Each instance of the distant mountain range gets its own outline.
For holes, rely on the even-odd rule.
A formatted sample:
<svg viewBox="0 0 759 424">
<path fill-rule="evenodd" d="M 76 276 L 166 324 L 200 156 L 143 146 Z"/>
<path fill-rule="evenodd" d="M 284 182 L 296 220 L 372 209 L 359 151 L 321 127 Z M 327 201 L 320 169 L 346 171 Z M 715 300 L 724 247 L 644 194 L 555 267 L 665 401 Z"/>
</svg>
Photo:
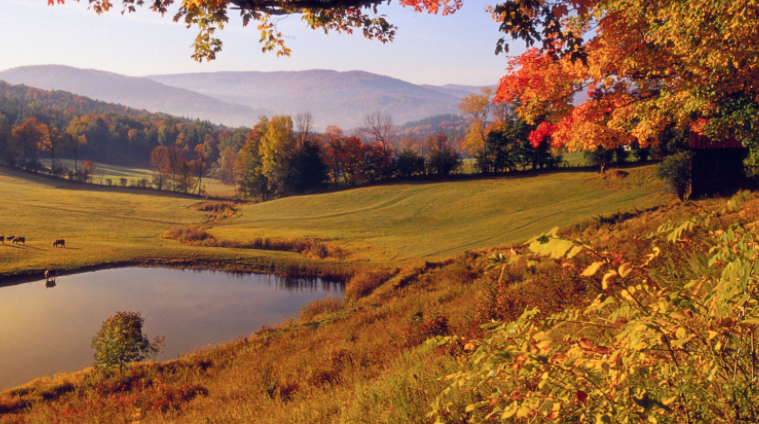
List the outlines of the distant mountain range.
<svg viewBox="0 0 759 424">
<path fill-rule="evenodd" d="M 162 112 L 182 117 L 199 118 L 213 122 L 236 126 L 243 125 L 252 125 L 260 114 L 271 114 L 272 111 L 231 104 L 191 91 L 164 85 L 144 77 L 130 77 L 109 72 L 87 69 L 81 69 L 57 65 L 43 65 L 20 67 L 0 72 L 0 79 L 12 84 L 21 84 L 45 90 L 61 90 L 103 101 L 121 104 L 132 108 L 143 109 L 153 112 Z"/>
<path fill-rule="evenodd" d="M 341 72 L 326 70 L 314 70 L 294 72 L 229 72 L 158 75 L 143 77 L 130 77 L 108 72 L 57 65 L 43 65 L 16 68 L 0 72 L 0 79 L 13 84 L 22 84 L 46 90 L 62 90 L 104 101 L 122 104 L 126 106 L 191 118 L 198 118 L 231 126 L 252 126 L 260 115 L 291 114 L 310 111 L 319 130 L 329 125 L 337 125 L 346 129 L 360 126 L 367 114 L 378 110 L 392 115 L 396 124 L 419 120 L 433 115 L 458 113 L 458 105 L 462 97 L 479 91 L 480 87 L 457 85 L 434 86 L 413 84 L 393 78 L 360 71 Z"/>
</svg>

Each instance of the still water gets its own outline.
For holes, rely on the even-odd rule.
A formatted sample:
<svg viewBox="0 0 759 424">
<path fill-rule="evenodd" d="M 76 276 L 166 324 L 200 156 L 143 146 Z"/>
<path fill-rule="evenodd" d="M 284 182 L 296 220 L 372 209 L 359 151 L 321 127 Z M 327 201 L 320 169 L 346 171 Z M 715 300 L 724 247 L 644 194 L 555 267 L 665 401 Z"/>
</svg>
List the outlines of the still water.
<svg viewBox="0 0 759 424">
<path fill-rule="evenodd" d="M 75 371 L 93 365 L 93 351 L 90 346 L 92 337 L 98 332 L 104 320 L 118 311 L 140 311 L 145 321 L 143 331 L 152 339 L 157 335 L 165 335 L 166 347 L 156 360 L 170 359 L 204 346 L 244 337 L 263 326 L 279 323 L 286 317 L 296 315 L 302 305 L 316 299 L 343 296 L 342 284 L 315 280 L 284 279 L 275 276 L 258 274 L 236 274 L 208 271 L 187 271 L 157 268 L 120 268 L 59 277 L 56 287 L 47 288 L 44 280 L 0 288 L 0 389 L 8 388 L 42 376 L 52 376 L 56 373 Z"/>
</svg>

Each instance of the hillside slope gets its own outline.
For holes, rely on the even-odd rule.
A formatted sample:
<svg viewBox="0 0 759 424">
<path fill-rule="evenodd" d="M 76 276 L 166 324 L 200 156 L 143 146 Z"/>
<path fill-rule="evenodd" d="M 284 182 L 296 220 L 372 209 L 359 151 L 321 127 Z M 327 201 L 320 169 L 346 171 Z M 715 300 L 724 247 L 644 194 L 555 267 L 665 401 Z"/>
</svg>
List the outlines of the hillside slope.
<svg viewBox="0 0 759 424">
<path fill-rule="evenodd" d="M 616 171 L 608 173 L 607 179 L 600 178 L 597 173 L 567 172 L 512 177 L 431 183 L 390 184 L 317 195 L 292 197 L 243 207 L 238 220 L 211 228 L 211 232 L 221 238 L 241 241 L 257 237 L 287 238 L 306 237 L 330 240 L 357 254 L 356 259 L 395 263 L 408 259 L 448 257 L 464 251 L 526 239 L 539 232 L 560 225 L 569 225 L 601 215 L 651 206 L 661 202 L 661 183 L 653 177 L 654 166 L 628 169 L 615 179 Z"/>
<path fill-rule="evenodd" d="M 255 108 L 226 102 L 188 90 L 168 86 L 146 78 L 125 76 L 109 72 L 87 69 L 81 69 L 58 65 L 40 65 L 14 68 L 0 72 L 0 79 L 13 84 L 22 84 L 45 90 L 61 90 L 103 101 L 117 103 L 134 108 L 143 109 L 153 112 L 161 112 L 188 118 L 198 118 L 220 124 L 235 126 L 252 126 L 261 114 L 272 114 L 269 110 Z"/>
</svg>

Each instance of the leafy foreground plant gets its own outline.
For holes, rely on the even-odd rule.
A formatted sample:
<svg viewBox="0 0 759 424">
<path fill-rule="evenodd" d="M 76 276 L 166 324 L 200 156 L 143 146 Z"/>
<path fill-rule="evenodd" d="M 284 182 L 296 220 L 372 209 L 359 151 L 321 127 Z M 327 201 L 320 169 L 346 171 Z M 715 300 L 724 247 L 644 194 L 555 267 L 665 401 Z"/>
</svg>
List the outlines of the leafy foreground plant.
<svg viewBox="0 0 759 424">
<path fill-rule="evenodd" d="M 164 344 L 164 338 L 156 337 L 155 341 L 151 343 L 147 335 L 141 332 L 144 320 L 139 312 L 118 312 L 113 316 L 108 318 L 103 324 L 100 330 L 92 340 L 92 347 L 95 351 L 94 357 L 97 365 L 109 368 L 117 365 L 122 373 L 124 365 L 133 362 L 138 362 L 160 353 L 160 349 Z"/>
<path fill-rule="evenodd" d="M 459 372 L 446 376 L 452 382 L 436 399 L 430 416 L 436 423 L 457 422 L 613 422 L 722 423 L 755 422 L 759 416 L 758 373 L 756 334 L 759 323 L 759 294 L 756 275 L 759 244 L 752 223 L 744 226 L 733 224 L 721 230 L 720 217 L 738 206 L 745 194 L 732 199 L 725 210 L 700 216 L 677 226 L 666 224 L 650 235 L 651 253 L 646 257 L 627 262 L 608 252 L 594 250 L 593 245 L 560 237 L 555 231 L 532 241 L 529 248 L 537 257 L 557 259 L 565 266 L 577 266 L 583 259 L 587 262 L 577 269 L 581 277 L 590 277 L 601 271 L 604 293 L 587 307 L 577 307 L 546 317 L 535 309 L 528 309 L 515 322 L 487 324 L 488 333 L 464 362 Z M 646 271 L 662 252 L 656 245 L 663 243 L 691 244 L 702 243 L 710 244 L 708 265 L 722 270 L 683 285 L 656 283 L 646 276 Z M 456 336 L 436 339 L 440 345 L 455 342 Z M 499 255 L 494 261 L 504 263 L 508 258 Z"/>
</svg>

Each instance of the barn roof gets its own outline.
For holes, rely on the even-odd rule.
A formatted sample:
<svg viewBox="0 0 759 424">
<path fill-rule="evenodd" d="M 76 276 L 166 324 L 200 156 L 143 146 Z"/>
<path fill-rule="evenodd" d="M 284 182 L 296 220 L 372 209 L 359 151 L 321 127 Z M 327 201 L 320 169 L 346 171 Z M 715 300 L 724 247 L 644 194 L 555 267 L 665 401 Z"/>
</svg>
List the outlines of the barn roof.
<svg viewBox="0 0 759 424">
<path fill-rule="evenodd" d="M 708 149 L 731 148 L 743 148 L 744 146 L 734 138 L 735 137 L 721 140 L 713 140 L 704 135 L 693 132 L 690 132 L 689 145 L 691 149 Z"/>
</svg>

